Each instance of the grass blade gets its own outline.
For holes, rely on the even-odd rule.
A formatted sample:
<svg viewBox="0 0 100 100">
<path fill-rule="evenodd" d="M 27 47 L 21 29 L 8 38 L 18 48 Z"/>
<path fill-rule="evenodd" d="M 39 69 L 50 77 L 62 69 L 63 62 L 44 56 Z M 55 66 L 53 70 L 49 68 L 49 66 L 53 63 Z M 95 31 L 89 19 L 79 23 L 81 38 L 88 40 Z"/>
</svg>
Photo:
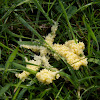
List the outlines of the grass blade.
<svg viewBox="0 0 100 100">
<path fill-rule="evenodd" d="M 0 61 L 1 59 L 1 47 L 0 49 Z"/>
<path fill-rule="evenodd" d="M 38 43 L 40 42 L 34 41 L 35 42 L 29 41 L 18 41 L 18 44 L 21 45 L 29 45 L 34 46 L 32 45 L 41 46 L 43 44 Z"/>
<path fill-rule="evenodd" d="M 13 50 L 6 46 L 2 43 L 0 41 L 0 46 L 7 49 L 11 51 L 13 51 Z"/>
<path fill-rule="evenodd" d="M 12 83 L 9 83 L 7 84 L 3 87 L 1 88 L 0 92 L 0 96 L 1 96 L 10 88 L 11 84 Z"/>
<path fill-rule="evenodd" d="M 21 5 L 30 1 L 31 0 L 23 0 L 23 1 L 17 4 L 13 4 L 11 7 L 11 8 L 8 9 L 8 10 L 0 20 L 2 20 L 8 17 L 11 13 L 16 7 Z"/>
<path fill-rule="evenodd" d="M 9 9 L 0 20 L 1 21 L 9 16 L 14 9 L 15 9 L 15 5 L 12 5 L 11 9 L 10 7 Z"/>
<path fill-rule="evenodd" d="M 87 7 L 91 6 L 91 5 L 100 3 L 100 2 L 93 2 L 86 4 L 80 7 L 73 15 L 74 15 L 80 11 L 82 11 L 86 9 L 87 9 Z"/>
<path fill-rule="evenodd" d="M 92 62 L 97 64 L 100 65 L 100 60 L 99 59 L 91 58 L 87 60 L 89 61 L 87 62 Z"/>
<path fill-rule="evenodd" d="M 5 31 L 10 35 L 14 37 L 21 38 L 31 39 L 32 38 L 22 36 L 14 33 L 12 32 L 8 29 Z"/>
<path fill-rule="evenodd" d="M 59 74 L 63 77 L 67 78 L 76 88 L 77 86 L 76 82 L 73 82 L 72 77 L 66 73 L 62 72 L 59 72 Z"/>
<path fill-rule="evenodd" d="M 43 9 L 39 2 L 40 1 L 34 0 L 33 0 L 35 5 L 37 6 L 37 9 L 39 9 L 47 19 L 51 24 L 53 24 L 53 20 L 50 19 L 48 15 Z"/>
<path fill-rule="evenodd" d="M 17 100 L 21 100 L 24 94 L 27 90 L 27 88 L 23 88 L 19 94 L 17 98 Z"/>
<path fill-rule="evenodd" d="M 2 83 L 3 82 L 4 83 L 7 76 L 6 75 L 6 74 L 11 63 L 11 61 L 12 63 L 15 58 L 18 51 L 18 46 L 12 53 L 9 57 L 7 61 L 6 60 L 5 69 L 3 75 Z"/>
<path fill-rule="evenodd" d="M 91 38 L 89 33 L 88 35 L 88 55 L 92 55 L 90 54 L 91 52 L 90 45 L 92 44 L 90 42 Z"/>
<path fill-rule="evenodd" d="M 48 9 L 47 14 L 48 16 L 49 12 L 53 6 L 55 4 L 56 0 L 54 0 L 51 6 L 50 5 L 50 9 L 48 4 Z"/>
<path fill-rule="evenodd" d="M 39 94 L 41 100 L 45 95 L 46 94 L 51 90 L 51 88 L 47 88 L 49 89 L 45 89 L 41 94 Z"/>
<path fill-rule="evenodd" d="M 89 36 L 91 36 L 91 37 L 97 44 L 97 48 L 99 51 L 99 45 L 95 35 L 90 26 L 85 20 L 85 17 L 83 15 L 83 21 L 85 25 L 85 26 L 87 29 Z"/>
<path fill-rule="evenodd" d="M 34 34 L 41 40 L 44 42 L 44 40 L 39 33 L 30 26 L 23 18 L 16 13 L 15 12 L 15 16 L 19 19 L 21 23 L 25 26 Z"/>
<path fill-rule="evenodd" d="M 17 4 L 17 6 L 16 7 L 21 5 L 25 3 L 28 3 L 32 0 L 21 0 L 21 2 Z"/>
<path fill-rule="evenodd" d="M 57 94 L 55 98 L 55 100 L 58 98 L 62 90 L 62 88 L 63 88 L 65 83 L 64 82 Z M 63 99 L 62 98 L 62 100 L 63 100 Z"/>
<path fill-rule="evenodd" d="M 64 7 L 61 1 L 59 0 L 59 5 L 60 3 L 61 9 L 62 9 L 65 16 L 65 20 L 67 21 L 69 27 L 73 37 L 75 41 L 76 42 L 77 42 L 73 31 L 72 27 L 70 23 L 65 9 L 64 8 Z"/>
<path fill-rule="evenodd" d="M 9 50 L 13 52 L 13 51 L 15 51 L 10 48 L 6 46 L 2 43 L 0 41 L 0 46 Z M 25 57 L 21 54 L 17 52 L 17 54 L 23 58 Z"/>
<path fill-rule="evenodd" d="M 18 64 L 14 62 L 11 63 L 15 66 L 15 67 L 19 69 L 24 70 L 32 74 L 36 74 L 37 72 L 33 70 L 29 69 L 22 65 Z"/>
<path fill-rule="evenodd" d="M 88 79 L 96 78 L 100 79 L 100 76 L 89 76 L 82 78 L 78 80 L 79 82 L 84 81 L 85 83 L 85 80 L 90 80 Z"/>
<path fill-rule="evenodd" d="M 12 53 L 9 57 L 5 65 L 5 72 L 3 73 L 6 73 L 8 68 L 11 63 L 12 61 L 13 63 L 14 58 L 15 60 L 16 55 L 18 52 L 18 46 Z"/>
<path fill-rule="evenodd" d="M 92 89 L 97 89 L 98 88 L 99 90 L 100 86 L 95 86 L 95 85 L 90 86 L 89 88 L 86 89 L 81 95 L 81 98 L 82 98 L 82 96 L 87 92 L 89 93 L 88 91 Z M 91 91 L 90 92 L 91 92 Z"/>
<path fill-rule="evenodd" d="M 12 100 L 16 100 L 16 98 L 21 88 L 18 88 L 15 94 L 12 99 Z"/>
</svg>

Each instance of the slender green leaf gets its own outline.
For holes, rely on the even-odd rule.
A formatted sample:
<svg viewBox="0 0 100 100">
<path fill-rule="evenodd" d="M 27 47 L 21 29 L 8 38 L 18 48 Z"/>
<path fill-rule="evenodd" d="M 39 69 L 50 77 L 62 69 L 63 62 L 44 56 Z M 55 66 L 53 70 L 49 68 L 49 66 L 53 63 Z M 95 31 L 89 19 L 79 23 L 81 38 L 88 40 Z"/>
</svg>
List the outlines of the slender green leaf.
<svg viewBox="0 0 100 100">
<path fill-rule="evenodd" d="M 83 78 L 82 78 L 78 80 L 79 82 L 84 81 L 84 83 L 86 79 L 87 80 L 94 78 L 100 78 L 100 76 L 88 76 Z"/>
<path fill-rule="evenodd" d="M 38 24 L 39 19 L 41 11 L 38 9 L 36 19 L 36 23 Z M 43 1 L 44 0 L 41 0 L 39 4 L 42 5 Z"/>
<path fill-rule="evenodd" d="M 11 51 L 15 51 L 10 48 L 6 46 L 2 43 L 0 41 L 0 46 L 7 49 Z M 17 54 L 23 58 L 26 57 L 21 54 L 17 52 Z"/>
<path fill-rule="evenodd" d="M 19 19 L 17 20 L 21 20 L 19 21 L 25 26 L 34 34 L 41 40 L 44 42 L 46 42 L 44 40 L 39 33 L 28 24 L 23 18 L 16 13 L 15 12 L 15 16 Z"/>
<path fill-rule="evenodd" d="M 51 6 L 50 5 L 50 8 L 48 4 L 48 9 L 47 14 L 47 16 L 49 12 L 53 6 L 55 4 L 56 0 L 54 0 Z"/>
<path fill-rule="evenodd" d="M 16 100 L 18 94 L 21 88 L 18 88 L 12 99 L 12 100 Z"/>
<path fill-rule="evenodd" d="M 17 100 L 21 100 L 24 94 L 27 90 L 27 88 L 23 88 L 18 95 Z"/>
<path fill-rule="evenodd" d="M 31 0 L 34 1 L 35 6 L 36 4 L 37 9 L 39 9 L 47 19 L 51 24 L 53 24 L 53 20 L 50 19 L 48 15 L 44 10 L 40 4 L 38 0 Z"/>
<path fill-rule="evenodd" d="M 67 21 L 69 27 L 73 37 L 76 43 L 77 43 L 74 32 L 73 31 L 72 27 L 69 21 L 68 16 L 65 9 L 64 8 L 64 7 L 61 1 L 59 0 L 59 5 L 60 3 L 61 9 L 62 9 L 65 16 L 65 20 Z"/>
<path fill-rule="evenodd" d="M 0 61 L 1 59 L 1 47 L 0 49 Z"/>
<path fill-rule="evenodd" d="M 73 81 L 71 76 L 66 73 L 62 72 L 59 72 L 59 74 L 63 77 L 67 78 L 75 87 L 77 86 L 74 81 Z"/>
<path fill-rule="evenodd" d="M 91 48 L 90 50 L 91 45 L 90 47 L 91 43 L 90 44 L 91 40 L 90 42 L 91 38 L 90 34 L 88 34 L 88 55 L 92 55 L 90 54 L 91 50 L 90 52 Z"/>
<path fill-rule="evenodd" d="M 99 51 L 99 45 L 95 35 L 90 26 L 85 20 L 85 17 L 83 15 L 83 21 L 85 25 L 85 26 L 87 29 L 89 35 L 89 39 L 91 35 L 91 38 L 97 43 L 97 47 Z"/>
<path fill-rule="evenodd" d="M 9 9 L 0 20 L 2 20 L 8 17 L 13 10 L 14 10 L 16 6 L 14 5 L 13 4 L 11 8 L 9 8 Z"/>
<path fill-rule="evenodd" d="M 13 63 L 14 58 L 15 60 L 16 55 L 18 52 L 18 46 L 12 53 L 9 57 L 5 65 L 5 71 L 6 73 L 9 66 L 11 63 L 12 61 Z"/>
<path fill-rule="evenodd" d="M 0 96 L 1 96 L 10 88 L 11 84 L 12 83 L 9 83 L 7 84 L 3 87 L 1 88 L 0 92 Z"/>
<path fill-rule="evenodd" d="M 43 44 L 38 43 L 40 42 L 34 41 L 35 42 L 27 41 L 18 41 L 18 44 L 21 45 L 29 45 L 33 46 L 36 45 L 41 46 Z"/>
<path fill-rule="evenodd" d="M 93 85 L 91 86 L 84 91 L 81 95 L 81 99 L 83 95 L 87 92 L 89 92 L 89 90 L 93 89 L 97 89 L 98 88 L 99 90 L 100 86 Z"/>
<path fill-rule="evenodd" d="M 86 4 L 80 7 L 74 14 L 75 14 L 80 11 L 82 11 L 86 9 L 87 9 L 87 7 L 91 6 L 91 5 L 100 3 L 100 2 L 93 2 Z"/>
<path fill-rule="evenodd" d="M 10 35 L 14 37 L 23 38 L 30 39 L 32 38 L 22 36 L 14 33 L 12 32 L 8 29 L 5 31 Z"/>
<path fill-rule="evenodd" d="M 21 1 L 21 2 L 17 4 L 13 4 L 4 15 L 0 20 L 2 20 L 8 17 L 11 13 L 16 7 L 21 5 L 25 3 L 29 3 L 30 0 L 25 0 Z"/>
<path fill-rule="evenodd" d="M 14 90 L 15 93 L 21 84 L 22 82 L 22 81 L 21 79 L 16 86 Z"/>
<path fill-rule="evenodd" d="M 36 74 L 37 72 L 33 70 L 29 69 L 22 65 L 18 64 L 14 62 L 11 63 L 15 66 L 15 67 L 19 69 L 24 70 L 32 74 Z"/>
<path fill-rule="evenodd" d="M 57 94 L 55 98 L 55 100 L 58 98 L 64 85 L 64 82 Z"/>
<path fill-rule="evenodd" d="M 21 0 L 21 2 L 16 5 L 16 7 L 21 5 L 25 3 L 28 3 L 32 0 Z"/>
<path fill-rule="evenodd" d="M 11 51 L 13 51 L 13 50 L 6 46 L 2 43 L 0 41 L 0 46 L 4 48 L 6 48 Z"/>
<path fill-rule="evenodd" d="M 97 64 L 100 65 L 100 60 L 99 59 L 91 58 L 87 60 L 89 61 L 87 62 L 92 62 Z"/>
<path fill-rule="evenodd" d="M 41 94 L 38 95 L 40 95 L 40 99 L 44 98 L 42 97 L 46 95 L 45 94 L 49 92 L 51 89 L 52 88 L 47 88 L 49 89 L 45 89 L 42 93 L 41 91 Z"/>
<path fill-rule="evenodd" d="M 77 7 L 75 6 L 70 6 L 70 7 L 67 12 L 68 18 L 69 20 L 77 11 Z"/>
</svg>

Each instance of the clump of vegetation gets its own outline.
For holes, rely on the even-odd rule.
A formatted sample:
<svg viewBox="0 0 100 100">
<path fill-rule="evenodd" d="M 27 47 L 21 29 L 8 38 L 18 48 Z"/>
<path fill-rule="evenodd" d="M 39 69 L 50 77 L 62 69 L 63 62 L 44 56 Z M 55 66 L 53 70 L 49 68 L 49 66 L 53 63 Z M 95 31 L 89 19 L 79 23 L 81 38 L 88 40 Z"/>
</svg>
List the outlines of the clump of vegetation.
<svg viewBox="0 0 100 100">
<path fill-rule="evenodd" d="M 100 96 L 100 81 L 99 83 L 100 77 L 100 53 L 99 49 L 100 37 L 99 31 L 100 23 L 99 24 L 100 18 L 100 4 L 99 0 L 47 0 L 49 1 L 43 0 L 1 0 L 0 3 L 0 62 L 0 99 L 8 100 L 12 99 L 13 100 L 35 100 L 33 99 L 40 100 L 71 100 L 75 99 L 82 100 L 87 100 L 92 98 L 94 100 L 99 100 Z M 74 58 L 70 57 L 73 62 L 70 62 L 69 58 L 64 56 L 65 54 L 60 50 L 65 51 L 65 44 L 68 48 L 75 48 L 70 52 L 73 52 L 81 58 L 86 56 L 85 60 L 81 63 L 87 62 L 79 65 L 76 55 Z M 69 46 L 68 41 L 73 42 L 74 46 Z M 58 45 L 60 48 L 58 51 L 56 49 Z M 79 52 L 78 50 L 79 46 L 82 50 Z M 82 41 L 79 43 L 83 46 L 78 45 L 78 41 Z M 69 55 L 71 53 L 68 51 L 66 55 Z M 86 67 L 82 66 L 86 64 Z M 43 75 L 44 79 L 41 78 Z M 84 59 L 79 59 L 80 61 Z M 49 77 L 44 77 L 47 75 Z M 85 44 L 85 49 L 84 47 Z M 27 46 L 32 46 L 30 47 Z M 84 49 L 84 54 L 83 52 Z M 75 64 L 75 69 L 74 67 Z"/>
</svg>

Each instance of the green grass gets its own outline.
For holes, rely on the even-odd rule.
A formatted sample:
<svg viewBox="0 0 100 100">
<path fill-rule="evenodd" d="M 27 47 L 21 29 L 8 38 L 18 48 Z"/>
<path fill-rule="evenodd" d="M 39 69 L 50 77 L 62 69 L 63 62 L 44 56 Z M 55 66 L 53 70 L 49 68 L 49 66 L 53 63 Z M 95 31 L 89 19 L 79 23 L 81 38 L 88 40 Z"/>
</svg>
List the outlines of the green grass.
<svg viewBox="0 0 100 100">
<path fill-rule="evenodd" d="M 1 0 L 0 3 L 0 100 L 25 100 L 26 97 L 29 100 L 88 100 L 90 99 L 95 100 L 99 100 L 100 96 L 100 52 L 99 48 L 100 40 L 100 4 L 99 0 Z M 30 50 L 24 48 L 20 48 L 20 40 L 26 41 L 22 43 L 34 45 L 43 45 L 41 44 L 46 43 L 43 36 L 45 36 L 50 33 L 50 29 L 53 24 L 53 20 L 58 22 L 58 29 L 56 33 L 56 37 L 54 42 L 57 43 L 63 44 L 65 41 L 73 39 L 75 40 L 77 39 L 85 43 L 85 48 L 84 52 L 88 60 L 88 67 L 82 67 L 77 71 L 72 69 L 67 63 L 64 58 L 58 55 L 61 59 L 58 63 L 51 55 L 50 64 L 57 68 L 62 70 L 58 73 L 62 76 L 57 80 L 53 81 L 53 84 L 46 85 L 39 83 L 35 76 L 36 72 L 29 69 L 25 67 L 25 63 L 24 59 L 25 55 L 29 59 L 33 58 L 34 53 Z M 23 82 L 15 77 L 15 73 L 23 71 L 24 70 L 29 72 L 32 74 Z M 56 52 L 49 45 L 48 47 L 52 52 Z M 32 41 L 37 41 L 36 44 L 32 43 Z"/>
</svg>

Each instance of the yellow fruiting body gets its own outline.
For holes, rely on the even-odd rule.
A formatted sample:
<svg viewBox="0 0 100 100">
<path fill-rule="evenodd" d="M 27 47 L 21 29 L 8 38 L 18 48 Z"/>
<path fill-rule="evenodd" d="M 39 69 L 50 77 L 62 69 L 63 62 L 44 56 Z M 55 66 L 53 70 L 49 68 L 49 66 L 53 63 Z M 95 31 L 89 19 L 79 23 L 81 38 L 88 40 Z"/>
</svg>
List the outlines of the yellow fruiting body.
<svg viewBox="0 0 100 100">
<path fill-rule="evenodd" d="M 42 56 L 47 54 L 48 52 L 47 48 L 46 48 L 43 46 L 38 46 L 32 45 L 34 46 L 30 45 L 27 45 L 23 44 L 25 45 L 20 45 L 20 47 L 24 47 L 25 48 L 30 49 L 35 52 L 40 52 L 41 57 Z"/>
<path fill-rule="evenodd" d="M 80 42 L 76 44 L 74 40 L 69 40 L 68 42 L 64 42 L 66 43 L 62 45 L 63 44 L 55 44 L 52 46 L 55 51 L 60 55 L 65 58 L 68 63 L 76 70 L 77 70 L 81 67 L 80 66 L 84 65 L 82 66 L 87 66 L 88 62 L 87 61 L 87 57 L 86 59 L 83 51 L 85 47 L 84 48 L 84 43 L 82 42 Z M 56 54 L 53 56 L 58 59 L 56 60 L 59 60 Z"/>
<path fill-rule="evenodd" d="M 83 51 L 85 48 L 85 46 L 83 42 L 79 42 L 78 44 L 78 40 L 76 40 L 77 42 L 76 44 L 75 40 L 71 40 L 67 41 L 63 44 L 55 43 L 53 44 L 55 36 L 57 35 L 55 34 L 57 30 L 58 26 L 58 25 L 55 21 L 54 24 L 51 28 L 51 33 L 50 33 L 45 37 L 45 41 L 57 52 L 52 55 L 54 56 L 54 58 L 58 60 L 60 59 L 56 53 L 57 53 L 66 59 L 67 63 L 68 63 L 74 68 L 72 69 L 78 70 L 83 64 L 83 66 L 87 66 L 88 63 Z M 35 52 L 39 52 L 40 54 L 39 56 L 35 55 L 34 56 L 34 60 L 30 60 L 28 61 L 26 57 L 25 60 L 26 62 L 38 65 L 38 66 L 33 65 L 31 65 L 27 64 L 26 67 L 32 70 L 37 71 L 38 71 L 40 67 L 39 66 L 40 65 L 41 65 L 45 68 L 39 71 L 41 72 L 37 72 L 36 77 L 40 82 L 45 84 L 49 84 L 53 82 L 53 80 L 59 79 L 60 75 L 58 74 L 59 70 L 56 68 L 51 68 L 54 67 L 50 65 L 49 60 L 49 56 L 51 53 L 51 51 L 47 49 L 47 47 L 46 43 L 42 44 L 45 46 L 27 45 L 24 44 L 19 46 L 29 49 L 30 49 Z M 18 74 L 19 73 L 15 74 L 15 75 L 23 81 L 31 74 L 29 72 L 23 71 L 22 73 Z M 47 69 L 49 68 L 50 70 Z"/>
<path fill-rule="evenodd" d="M 51 46 L 52 46 L 55 36 L 55 34 L 49 34 L 45 37 L 45 41 Z"/>
<path fill-rule="evenodd" d="M 49 84 L 53 82 L 53 80 L 57 79 L 61 76 L 58 74 L 57 75 L 58 71 L 56 71 L 54 72 L 46 69 L 42 69 L 41 71 L 36 74 L 36 78 L 37 78 L 39 82 L 46 84 Z"/>
<path fill-rule="evenodd" d="M 16 73 L 15 76 L 21 80 L 23 81 L 28 77 L 30 73 L 25 71 L 23 71 L 23 72 L 19 74 L 20 73 Z"/>
<path fill-rule="evenodd" d="M 25 71 L 21 72 L 23 73 L 16 73 L 15 76 L 20 79 L 20 80 L 25 81 L 25 79 L 31 74 L 29 72 Z M 27 58 L 25 58 L 26 62 L 33 64 L 40 65 L 41 64 L 41 60 L 39 59 L 35 60 L 37 61 L 31 60 L 28 61 Z M 38 71 L 39 67 L 34 65 L 31 65 L 27 64 L 26 67 L 32 70 L 37 71 Z"/>
</svg>

